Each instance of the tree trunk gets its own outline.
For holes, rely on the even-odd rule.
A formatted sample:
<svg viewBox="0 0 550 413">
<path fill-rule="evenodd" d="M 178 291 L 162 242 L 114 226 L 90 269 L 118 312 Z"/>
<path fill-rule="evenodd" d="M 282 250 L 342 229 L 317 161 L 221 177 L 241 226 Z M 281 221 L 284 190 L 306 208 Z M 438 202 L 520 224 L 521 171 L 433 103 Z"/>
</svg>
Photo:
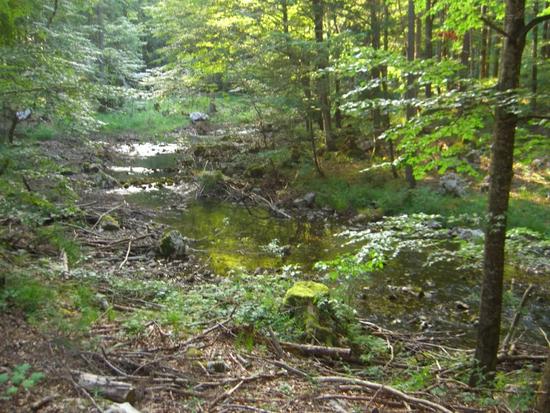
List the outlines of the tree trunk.
<svg viewBox="0 0 550 413">
<path fill-rule="evenodd" d="M 542 373 L 541 384 L 539 390 L 539 394 L 537 404 L 537 409 L 539 413 L 550 413 L 550 349 L 549 347 L 548 355 L 543 374 Z"/>
<path fill-rule="evenodd" d="M 488 73 L 487 61 L 488 61 L 487 55 L 489 43 L 489 31 L 487 25 L 483 25 L 481 36 L 480 67 L 480 78 L 483 79 L 487 77 Z M 482 10 L 481 12 L 483 17 L 487 16 L 486 15 L 486 6 L 482 6 Z"/>
<path fill-rule="evenodd" d="M 497 78 L 499 75 L 500 58 L 501 50 L 500 46 L 501 42 L 499 34 L 495 32 L 494 34 L 493 41 L 494 46 L 493 49 L 493 62 L 492 69 L 491 73 L 492 77 Z"/>
<path fill-rule="evenodd" d="M 462 52 L 461 50 L 460 59 L 461 63 L 464 67 L 463 72 L 464 79 L 470 75 L 470 64 L 471 46 L 472 30 L 468 30 L 464 33 L 463 37 Z"/>
<path fill-rule="evenodd" d="M 100 52 L 98 63 L 99 67 L 99 76 L 101 81 L 104 82 L 105 78 L 105 63 L 103 54 L 105 41 L 104 38 L 104 26 L 103 11 L 102 4 L 98 3 L 95 10 L 96 14 L 97 24 L 98 29 L 97 36 L 97 45 Z"/>
<path fill-rule="evenodd" d="M 326 146 L 329 151 L 334 151 L 336 148 L 332 131 L 332 124 L 329 95 L 330 91 L 328 74 L 324 72 L 319 76 L 318 85 L 318 90 L 321 113 Z M 328 52 L 324 40 L 323 22 L 325 13 L 323 0 L 312 0 L 312 4 L 314 21 L 315 38 L 318 45 L 318 55 L 317 70 L 324 70 L 328 65 Z"/>
<path fill-rule="evenodd" d="M 431 0 L 426 0 L 425 33 L 425 38 L 424 59 L 431 59 L 433 56 L 433 43 L 432 39 L 433 35 L 433 16 L 431 16 Z M 432 96 L 431 84 L 428 83 L 425 87 L 425 94 L 428 99 Z"/>
<path fill-rule="evenodd" d="M 415 59 L 420 59 L 423 57 L 422 48 L 422 20 L 418 15 L 415 19 L 415 25 L 416 23 L 415 32 Z"/>
<path fill-rule="evenodd" d="M 13 144 L 14 140 L 15 132 L 18 122 L 19 124 L 17 116 L 14 112 L 12 119 L 12 122 L 9 131 L 8 130 L 7 140 L 9 144 Z"/>
<path fill-rule="evenodd" d="M 389 8 L 387 2 L 383 0 L 384 18 L 383 45 L 384 51 L 388 51 L 389 47 Z M 398 178 L 397 168 L 394 164 L 395 158 L 394 147 L 393 142 L 391 138 L 387 138 L 388 144 L 388 149 L 391 165 L 392 174 L 394 178 Z M 387 66 L 381 66 L 381 74 L 384 80 L 382 83 L 382 89 L 384 98 L 388 99 L 388 85 L 386 80 L 388 75 L 387 70 Z M 383 129 L 386 130 L 390 128 L 390 117 L 387 111 L 383 114 L 382 119 Z"/>
<path fill-rule="evenodd" d="M 543 26 L 543 37 L 544 45 L 541 49 L 541 55 L 543 59 L 550 59 L 550 22 L 546 21 Z M 546 1 L 546 7 L 550 7 L 550 2 Z"/>
<path fill-rule="evenodd" d="M 531 90 L 532 94 L 531 103 L 531 109 L 535 112 L 537 108 L 537 95 L 536 97 L 538 86 L 538 37 L 539 31 L 537 25 L 533 29 L 532 57 L 531 78 Z M 533 13 L 536 18 L 539 12 L 539 5 L 538 0 L 534 0 L 533 7 Z"/>
<path fill-rule="evenodd" d="M 372 34 L 371 43 L 372 48 L 376 50 L 380 50 L 380 25 L 378 17 L 379 9 L 378 11 L 379 5 L 378 0 L 370 0 L 370 10 L 371 30 Z M 380 108 L 376 107 L 372 111 L 373 127 L 373 131 L 376 147 L 376 139 L 382 132 L 382 125 L 381 112 Z M 374 67 L 372 70 L 372 79 L 379 79 L 381 75 L 380 67 Z M 375 87 L 372 92 L 372 98 L 380 98 L 380 87 Z"/>
<path fill-rule="evenodd" d="M 414 60 L 415 48 L 415 11 L 414 0 L 408 0 L 408 23 L 407 46 L 407 59 L 410 63 Z M 412 166 L 408 162 L 405 165 L 405 175 L 409 188 L 414 189 L 416 186 L 416 182 Z M 416 97 L 416 92 L 414 88 L 414 79 L 412 74 L 408 74 L 407 79 L 407 98 L 412 99 Z M 416 112 L 415 108 L 409 104 L 406 110 L 407 122 L 415 116 Z M 410 154 L 406 155 L 410 157 Z"/>
<path fill-rule="evenodd" d="M 502 304 L 504 260 L 504 252 L 509 195 L 513 173 L 513 159 L 515 132 L 517 123 L 517 116 L 511 107 L 497 106 L 495 110 L 495 118 L 491 159 L 488 212 L 488 221 L 486 232 L 484 254 L 484 276 L 482 285 L 479 322 L 475 358 L 479 364 L 480 371 L 473 374 L 469 384 L 476 385 L 486 377 L 491 378 L 495 373 L 499 345 Z M 505 39 L 501 57 L 501 67 L 497 89 L 501 92 L 518 89 L 519 83 L 522 55 L 525 45 L 524 24 L 525 0 L 506 0 L 505 31 L 508 35 Z"/>
</svg>

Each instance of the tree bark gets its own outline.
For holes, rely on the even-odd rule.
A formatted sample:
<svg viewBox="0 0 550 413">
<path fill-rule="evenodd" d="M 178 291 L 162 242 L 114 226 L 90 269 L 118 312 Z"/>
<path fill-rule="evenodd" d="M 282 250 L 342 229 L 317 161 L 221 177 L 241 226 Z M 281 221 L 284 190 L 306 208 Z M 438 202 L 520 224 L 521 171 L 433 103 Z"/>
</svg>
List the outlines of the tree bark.
<svg viewBox="0 0 550 413">
<path fill-rule="evenodd" d="M 324 72 L 319 75 L 318 88 L 319 100 L 326 146 L 329 151 L 334 151 L 336 148 L 332 131 L 332 124 L 329 95 L 330 91 L 328 74 Z M 318 45 L 318 56 L 317 69 L 321 71 L 328 66 L 328 52 L 324 40 L 324 35 L 323 22 L 325 13 L 323 0 L 312 0 L 313 15 L 314 23 L 315 39 Z"/>
<path fill-rule="evenodd" d="M 531 106 L 533 112 L 536 112 L 537 106 L 537 100 L 538 78 L 538 38 L 539 33 L 538 26 L 533 27 L 532 57 L 531 76 L 531 93 L 532 91 Z M 534 0 L 533 7 L 533 13 L 536 18 L 539 12 L 539 5 L 538 0 Z"/>
<path fill-rule="evenodd" d="M 487 58 L 489 43 L 489 30 L 487 25 L 483 25 L 481 36 L 480 67 L 480 78 L 482 79 L 487 78 L 488 72 L 488 58 Z M 486 15 L 486 6 L 482 6 L 482 10 L 481 12 L 483 17 L 487 16 Z"/>
<path fill-rule="evenodd" d="M 463 42 L 460 57 L 461 64 L 464 66 L 463 73 L 463 77 L 468 77 L 470 74 L 470 64 L 471 46 L 472 30 L 467 30 L 463 36 Z"/>
<path fill-rule="evenodd" d="M 549 354 L 546 361 L 544 371 L 542 375 L 541 382 L 539 389 L 539 394 L 537 404 L 537 409 L 539 413 L 550 413 L 550 347 L 548 351 Z"/>
<path fill-rule="evenodd" d="M 492 378 L 496 369 L 497 355 L 499 345 L 502 303 L 504 261 L 504 252 L 509 196 L 513 172 L 513 159 L 515 132 L 517 123 L 517 116 L 510 107 L 496 106 L 490 172 L 488 215 L 488 222 L 486 230 L 484 254 L 484 274 L 482 286 L 479 323 L 475 356 L 480 369 L 471 376 L 470 384 L 477 385 L 486 378 Z M 508 35 L 505 39 L 501 57 L 501 67 L 497 89 L 501 92 L 512 91 L 518 88 L 519 84 L 522 55 L 525 44 L 524 26 L 525 0 L 506 0 L 505 30 Z"/>
<path fill-rule="evenodd" d="M 389 47 L 389 17 L 390 17 L 388 4 L 387 4 L 386 0 L 383 0 L 384 18 L 383 43 L 383 47 L 384 51 L 388 51 Z M 394 178 L 398 178 L 397 168 L 394 163 L 395 159 L 395 155 L 393 142 L 391 138 L 387 138 L 388 144 L 388 150 L 391 164 L 391 168 L 392 174 Z M 383 95 L 387 99 L 389 95 L 388 93 L 387 74 L 387 66 L 381 66 L 381 74 L 384 80 L 382 83 L 382 87 Z M 390 129 L 390 117 L 387 111 L 382 115 L 382 122 L 384 130 Z"/>
<path fill-rule="evenodd" d="M 433 33 L 433 16 L 431 16 L 431 7 L 432 3 L 431 0 L 426 0 L 425 32 L 425 36 L 424 59 L 431 59 L 433 56 L 433 39 L 432 41 Z M 432 94 L 431 84 L 427 84 L 425 87 L 425 94 L 427 98 L 431 98 Z"/>
<path fill-rule="evenodd" d="M 415 11 L 414 0 L 408 0 L 408 23 L 407 46 L 407 59 L 410 63 L 414 60 L 415 48 Z M 416 186 L 416 182 L 412 166 L 407 162 L 405 165 L 405 175 L 409 188 L 414 189 Z M 414 80 L 413 75 L 409 73 L 407 76 L 407 98 L 412 99 L 416 97 L 416 92 L 414 88 Z M 407 122 L 415 116 L 416 112 L 415 108 L 410 103 L 406 110 Z"/>
<path fill-rule="evenodd" d="M 372 32 L 371 43 L 372 48 L 376 50 L 380 49 L 381 38 L 380 34 L 380 25 L 378 16 L 379 10 L 379 0 L 370 0 L 370 9 L 371 31 Z M 373 128 L 375 143 L 376 146 L 376 139 L 382 132 L 382 125 L 381 112 L 380 108 L 377 107 L 372 110 Z M 381 73 L 380 67 L 374 67 L 372 70 L 372 79 L 380 79 Z M 373 88 L 372 96 L 375 98 L 380 98 L 380 87 Z"/>
</svg>

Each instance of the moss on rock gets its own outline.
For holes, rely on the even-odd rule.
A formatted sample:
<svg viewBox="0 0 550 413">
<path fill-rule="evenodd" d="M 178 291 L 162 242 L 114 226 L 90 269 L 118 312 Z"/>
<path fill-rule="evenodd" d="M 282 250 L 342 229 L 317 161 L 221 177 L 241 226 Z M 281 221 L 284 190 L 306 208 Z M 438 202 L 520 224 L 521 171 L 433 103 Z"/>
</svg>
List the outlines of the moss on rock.
<svg viewBox="0 0 550 413">
<path fill-rule="evenodd" d="M 102 219 L 100 225 L 101 228 L 106 231 L 115 231 L 120 230 L 120 224 L 113 216 L 109 215 L 105 215 Z"/>
<path fill-rule="evenodd" d="M 186 247 L 187 247 L 185 239 L 179 231 L 175 230 L 172 230 L 165 232 L 161 238 L 159 245 L 159 250 L 160 254 L 164 257 L 182 257 L 186 255 Z"/>
<path fill-rule="evenodd" d="M 329 296 L 329 288 L 323 284 L 311 281 L 298 281 L 285 293 L 284 303 L 291 306 L 296 305 L 301 305 L 310 302 L 313 304 L 317 303 L 319 299 Z"/>
</svg>

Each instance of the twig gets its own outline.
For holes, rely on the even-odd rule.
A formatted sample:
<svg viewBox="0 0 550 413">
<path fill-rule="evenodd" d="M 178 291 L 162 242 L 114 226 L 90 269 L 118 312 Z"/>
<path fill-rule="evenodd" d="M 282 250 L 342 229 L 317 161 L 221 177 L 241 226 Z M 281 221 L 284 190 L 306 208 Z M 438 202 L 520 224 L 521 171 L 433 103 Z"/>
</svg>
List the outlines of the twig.
<svg viewBox="0 0 550 413">
<path fill-rule="evenodd" d="M 215 406 L 216 406 L 221 402 L 232 395 L 232 394 L 240 388 L 244 382 L 242 379 L 239 383 L 229 390 L 225 392 L 219 396 L 213 401 L 209 407 L 209 411 L 213 410 Z"/>
<path fill-rule="evenodd" d="M 508 353 L 509 349 L 509 346 L 522 315 L 522 311 L 526 304 L 530 293 L 534 286 L 531 283 L 527 288 L 524 293 L 517 309 L 514 315 L 512 323 L 509 330 L 502 343 L 501 352 Z"/>
<path fill-rule="evenodd" d="M 123 269 L 122 268 L 126 263 L 128 260 L 131 249 L 132 244 L 132 240 L 130 240 L 128 244 L 128 248 L 124 259 L 122 263 L 119 265 L 119 269 Z"/>
<path fill-rule="evenodd" d="M 284 352 L 274 332 L 270 326 L 268 330 L 270 341 L 278 358 L 283 360 L 284 356 Z"/>
<path fill-rule="evenodd" d="M 87 390 L 82 387 L 70 376 L 68 378 L 69 382 L 70 381 L 77 392 L 79 392 L 83 394 L 87 397 L 98 412 L 103 413 L 104 413 L 103 409 L 99 406 L 95 400 L 90 394 Z"/>
<path fill-rule="evenodd" d="M 94 230 L 100 223 L 103 218 L 109 214 L 120 208 L 125 204 L 123 203 L 122 203 L 101 214 L 94 225 L 93 225 L 91 229 Z"/>
<path fill-rule="evenodd" d="M 356 379 L 344 377 L 332 376 L 327 377 L 321 377 L 315 378 L 321 383 L 336 383 L 340 382 L 345 383 L 355 384 L 372 389 L 387 393 L 400 399 L 405 402 L 426 407 L 431 408 L 443 413 L 452 413 L 452 411 L 441 405 L 428 400 L 415 397 L 388 386 L 377 383 Z"/>
<path fill-rule="evenodd" d="M 57 398 L 59 396 L 56 394 L 54 395 L 50 395 L 43 398 L 35 402 L 31 405 L 31 409 L 34 413 L 35 412 L 39 410 L 43 407 L 51 402 Z"/>
<path fill-rule="evenodd" d="M 230 411 L 233 409 L 248 411 L 259 413 L 271 413 L 273 412 L 264 409 L 258 408 L 251 406 L 242 405 L 234 404 L 227 404 L 223 406 L 225 407 L 224 412 L 226 411 Z"/>
</svg>

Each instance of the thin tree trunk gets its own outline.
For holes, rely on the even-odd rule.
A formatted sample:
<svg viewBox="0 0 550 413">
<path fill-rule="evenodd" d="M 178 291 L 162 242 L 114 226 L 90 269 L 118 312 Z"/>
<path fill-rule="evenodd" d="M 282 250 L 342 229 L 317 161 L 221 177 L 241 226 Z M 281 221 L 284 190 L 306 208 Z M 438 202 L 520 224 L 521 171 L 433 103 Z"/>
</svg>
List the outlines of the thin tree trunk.
<svg viewBox="0 0 550 413">
<path fill-rule="evenodd" d="M 493 52 L 493 62 L 491 74 L 493 78 L 498 78 L 499 74 L 500 59 L 501 49 L 500 44 L 501 46 L 501 41 L 498 33 L 495 32 L 494 35 L 493 40 L 494 38 L 493 45 L 494 43 Z"/>
<path fill-rule="evenodd" d="M 488 61 L 487 57 L 489 42 L 489 31 L 487 25 L 483 25 L 481 36 L 481 50 L 480 55 L 481 53 L 480 70 L 480 78 L 482 79 L 486 78 L 488 73 L 487 62 Z M 482 10 L 481 12 L 483 17 L 487 16 L 486 15 L 486 6 L 482 6 Z"/>
<path fill-rule="evenodd" d="M 532 110 L 535 112 L 537 108 L 537 101 L 538 79 L 538 37 L 539 31 L 537 25 L 533 29 L 532 57 L 531 78 L 531 93 L 532 91 L 531 106 Z M 539 5 L 538 0 L 534 0 L 533 7 L 533 13 L 535 17 L 539 14 Z"/>
<path fill-rule="evenodd" d="M 499 345 L 502 304 L 504 257 L 508 204 L 513 172 L 513 159 L 515 132 L 517 124 L 517 116 L 510 107 L 496 106 L 490 172 L 490 182 L 488 212 L 488 222 L 486 230 L 484 254 L 484 276 L 482 286 L 478 332 L 475 358 L 479 365 L 480 370 L 471 376 L 470 384 L 475 385 L 483 381 L 485 377 L 491 378 L 495 373 Z M 497 89 L 501 92 L 518 89 L 522 56 L 525 44 L 525 37 L 522 33 L 524 26 L 525 0 L 506 0 L 505 31 L 508 35 L 504 40 L 501 67 Z"/>
<path fill-rule="evenodd" d="M 548 351 L 549 354 L 546 361 L 544 371 L 541 380 L 541 384 L 539 390 L 539 394 L 537 404 L 537 409 L 539 413 L 550 413 L 550 347 Z"/>
<path fill-rule="evenodd" d="M 373 49 L 378 50 L 380 49 L 380 25 L 378 16 L 379 10 L 379 5 L 378 0 L 370 0 L 370 7 L 371 31 L 372 32 L 371 41 L 371 45 Z M 373 128 L 373 133 L 375 141 L 375 147 L 377 144 L 376 139 L 382 132 L 382 124 L 380 108 L 376 107 L 372 110 Z M 374 67 L 372 70 L 372 79 L 380 79 L 381 73 L 380 67 Z M 373 98 L 380 98 L 380 87 L 373 88 L 372 94 Z"/>
<path fill-rule="evenodd" d="M 9 144 L 13 144 L 14 140 L 15 132 L 17 125 L 19 122 L 19 121 L 15 112 L 12 118 L 12 122 L 10 128 L 8 132 L 7 139 Z"/>
<path fill-rule="evenodd" d="M 426 0 L 425 33 L 425 38 L 424 59 L 431 59 L 433 56 L 433 43 L 432 39 L 433 35 L 433 16 L 431 16 L 431 0 Z M 431 84 L 428 83 L 425 87 L 425 94 L 427 98 L 431 98 L 432 94 Z"/>
<path fill-rule="evenodd" d="M 544 45 L 541 49 L 541 57 L 544 59 L 550 59 L 550 22 L 546 21 L 543 26 L 543 39 Z M 546 1 L 545 6 L 545 7 L 549 7 L 550 6 L 550 2 Z"/>
<path fill-rule="evenodd" d="M 97 45 L 100 52 L 98 63 L 99 67 L 99 76 L 102 83 L 105 79 L 105 61 L 103 53 L 105 45 L 104 35 L 104 27 L 103 10 L 102 5 L 98 3 L 95 10 L 96 14 L 97 24 L 98 29 L 97 36 Z"/>
<path fill-rule="evenodd" d="M 408 0 L 408 23 L 407 46 L 407 59 L 410 63 L 414 60 L 415 46 L 415 13 L 414 0 Z M 405 165 L 405 175 L 408 185 L 411 189 L 416 187 L 416 182 L 412 166 L 407 162 Z M 412 74 L 407 74 L 407 98 L 411 99 L 415 98 L 416 94 L 414 87 L 414 80 Z M 406 110 L 407 122 L 415 116 L 416 112 L 415 108 L 410 103 Z M 411 157 L 411 154 L 407 155 Z"/>
<path fill-rule="evenodd" d="M 422 21 L 421 17 L 417 16 L 415 19 L 415 25 L 416 23 L 415 32 L 415 59 L 420 59 L 423 57 L 422 48 Z"/>
<path fill-rule="evenodd" d="M 463 37 L 462 50 L 461 49 L 460 59 L 461 63 L 464 67 L 463 72 L 463 77 L 468 77 L 470 74 L 470 64 L 471 46 L 472 30 L 468 30 L 464 33 Z"/>
<path fill-rule="evenodd" d="M 319 76 L 318 85 L 318 90 L 321 113 L 326 146 L 329 151 L 334 151 L 336 148 L 332 132 L 332 124 L 329 95 L 330 90 L 328 73 L 324 72 Z M 328 65 L 328 52 L 324 40 L 323 22 L 325 13 L 323 0 L 312 0 L 312 4 L 314 21 L 315 38 L 319 48 L 318 55 L 317 70 L 324 70 Z"/>
<path fill-rule="evenodd" d="M 384 51 L 388 51 L 389 47 L 389 8 L 386 0 L 383 0 L 384 18 L 383 43 L 383 47 Z M 391 168 L 392 174 L 394 178 L 398 178 L 397 168 L 394 163 L 395 161 L 395 157 L 393 141 L 391 138 L 387 138 L 389 155 L 391 164 Z M 383 79 L 382 86 L 382 90 L 384 98 L 388 99 L 388 87 L 386 79 L 387 79 L 387 66 L 381 66 L 381 72 Z M 386 110 L 382 117 L 382 126 L 384 130 L 390 129 L 390 118 L 389 114 Z"/>
</svg>

